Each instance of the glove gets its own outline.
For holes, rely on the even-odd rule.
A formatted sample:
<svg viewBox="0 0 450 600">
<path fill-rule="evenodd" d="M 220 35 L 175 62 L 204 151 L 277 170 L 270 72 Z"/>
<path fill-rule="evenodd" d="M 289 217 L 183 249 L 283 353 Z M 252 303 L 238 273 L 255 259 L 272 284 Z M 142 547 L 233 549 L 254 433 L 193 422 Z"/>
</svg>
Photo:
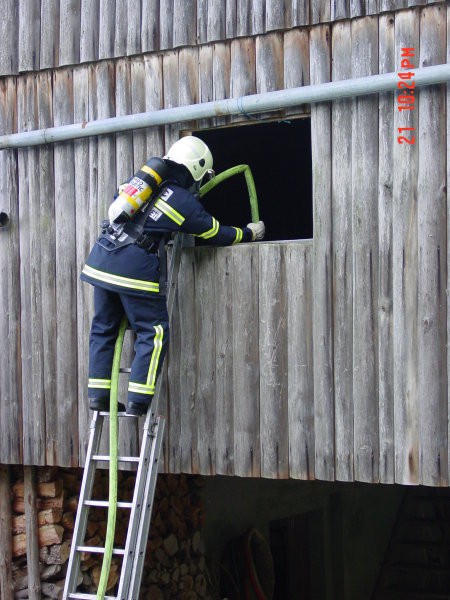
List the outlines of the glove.
<svg viewBox="0 0 450 600">
<path fill-rule="evenodd" d="M 252 231 L 252 241 L 261 240 L 264 238 L 265 232 L 265 226 L 263 222 L 264 221 L 259 221 L 256 223 L 250 223 L 246 226 Z"/>
</svg>

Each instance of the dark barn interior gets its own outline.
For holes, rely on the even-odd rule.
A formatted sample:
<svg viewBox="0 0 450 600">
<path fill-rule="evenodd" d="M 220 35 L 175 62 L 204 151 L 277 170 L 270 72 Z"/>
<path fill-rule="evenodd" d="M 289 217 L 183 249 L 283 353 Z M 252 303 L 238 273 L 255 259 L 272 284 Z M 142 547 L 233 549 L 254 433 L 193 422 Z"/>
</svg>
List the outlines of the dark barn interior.
<svg viewBox="0 0 450 600">
<path fill-rule="evenodd" d="M 235 165 L 248 164 L 252 171 L 258 196 L 260 218 L 264 221 L 266 228 L 265 241 L 301 239 L 309 239 L 313 238 L 312 210 L 311 126 L 309 118 L 280 121 L 199 131 L 194 133 L 208 144 L 213 154 L 215 172 L 219 173 Z M 239 225 L 246 224 L 251 218 L 244 175 L 230 178 L 212 190 L 203 200 L 206 207 L 222 224 Z"/>
</svg>

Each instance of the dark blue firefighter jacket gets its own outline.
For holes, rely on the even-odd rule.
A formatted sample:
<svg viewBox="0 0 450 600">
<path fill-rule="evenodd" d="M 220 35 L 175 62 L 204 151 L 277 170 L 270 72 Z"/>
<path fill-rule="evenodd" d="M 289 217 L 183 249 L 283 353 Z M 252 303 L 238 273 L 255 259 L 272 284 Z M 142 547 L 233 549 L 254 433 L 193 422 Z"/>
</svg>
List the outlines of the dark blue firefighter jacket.
<svg viewBox="0 0 450 600">
<path fill-rule="evenodd" d="M 200 201 L 191 193 L 174 182 L 165 187 L 149 213 L 144 226 L 144 232 L 159 235 L 180 231 L 197 236 L 209 244 L 223 246 L 252 240 L 252 231 L 247 227 L 240 228 L 220 225 L 218 221 L 206 211 Z M 134 243 L 109 252 L 97 242 L 92 249 L 81 274 L 81 279 L 90 283 L 113 291 L 124 292 L 134 295 L 144 295 L 159 293 L 159 262 L 157 254 L 148 252 Z"/>
</svg>

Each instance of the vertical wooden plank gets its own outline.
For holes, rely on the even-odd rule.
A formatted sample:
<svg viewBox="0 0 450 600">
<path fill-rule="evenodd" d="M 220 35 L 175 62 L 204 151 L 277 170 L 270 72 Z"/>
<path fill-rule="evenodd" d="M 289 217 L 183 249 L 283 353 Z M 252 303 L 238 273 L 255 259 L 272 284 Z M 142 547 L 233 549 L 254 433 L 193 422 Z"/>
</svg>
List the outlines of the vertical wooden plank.
<svg viewBox="0 0 450 600">
<path fill-rule="evenodd" d="M 114 37 L 114 57 L 122 57 L 126 56 L 127 52 L 128 20 L 127 8 L 128 4 L 127 0 L 115 0 L 115 14 Z"/>
<path fill-rule="evenodd" d="M 232 273 L 233 354 L 234 442 L 235 476 L 259 477 L 261 473 L 260 428 L 260 374 L 258 350 L 259 346 L 259 252 L 258 244 L 239 246 L 233 254 Z"/>
<path fill-rule="evenodd" d="M 227 15 L 227 2 L 222 0 L 209 0 L 207 14 L 207 36 L 205 41 L 212 41 L 223 40 L 227 37 L 226 33 Z"/>
<path fill-rule="evenodd" d="M 134 114 L 142 113 L 146 111 L 145 64 L 143 57 L 140 56 L 130 60 L 131 105 L 131 112 Z M 132 135 L 133 151 L 133 172 L 140 168 L 148 159 L 147 150 L 147 135 L 145 129 L 133 131 Z"/>
<path fill-rule="evenodd" d="M 128 2 L 127 7 L 127 17 L 126 21 L 127 25 L 127 55 L 139 54 L 141 51 L 141 27 L 142 21 L 141 2 Z"/>
<path fill-rule="evenodd" d="M 142 12 L 141 35 L 141 50 L 143 53 L 159 49 L 159 39 L 160 35 L 159 26 L 160 12 L 159 8 L 160 2 L 159 0 L 142 0 Z"/>
<path fill-rule="evenodd" d="M 174 0 L 173 13 L 173 48 L 180 46 L 191 45 L 195 45 L 197 37 L 197 0 Z"/>
<path fill-rule="evenodd" d="M 99 39 L 99 46 L 98 59 L 106 58 L 114 57 L 115 31 L 115 4 L 114 8 L 109 0 L 100 0 L 99 9 L 99 29 L 98 33 Z"/>
<path fill-rule="evenodd" d="M 30 2 L 26 0 L 19 0 L 18 41 L 18 66 L 19 72 L 24 71 L 31 71 L 39 69 L 40 45 L 40 2 Z M 13 22 L 10 22 L 10 27 L 13 27 Z"/>
<path fill-rule="evenodd" d="M 397 483 L 408 484 L 419 484 L 418 377 L 417 299 L 418 295 L 417 264 L 417 192 L 418 146 L 394 143 L 394 161 L 395 167 L 393 187 L 393 279 L 394 387 L 395 459 L 395 479 Z M 412 11 L 395 13 L 395 55 L 397 71 L 401 69 L 401 48 L 407 47 L 419 48 L 419 21 L 416 13 Z M 394 133 L 400 127 L 414 127 L 417 132 L 418 126 L 418 111 L 400 111 L 394 110 Z"/>
<path fill-rule="evenodd" d="M 332 21 L 336 21 L 336 20 L 348 18 L 350 14 L 350 0 L 331 0 L 331 14 L 330 16 Z"/>
<path fill-rule="evenodd" d="M 195 287 L 195 267 L 194 248 L 185 248 L 182 255 L 178 280 L 179 309 L 180 341 L 182 351 L 178 359 L 179 363 L 180 389 L 180 413 L 181 432 L 180 436 L 181 472 L 197 473 L 199 468 L 197 426 L 198 402 L 195 394 L 196 380 L 196 373 L 198 366 L 197 345 L 195 341 L 196 306 L 197 298 Z"/>
<path fill-rule="evenodd" d="M 378 208 L 379 278 L 378 337 L 379 418 L 380 452 L 380 483 L 395 483 L 394 441 L 394 396 L 393 373 L 393 317 L 392 258 L 393 230 L 392 226 L 393 212 L 393 157 L 395 137 L 394 124 L 394 93 L 388 93 L 379 95 L 379 160 L 378 183 Z M 379 16 L 379 73 L 392 72 L 396 69 L 394 30 L 394 15 L 388 14 Z"/>
<path fill-rule="evenodd" d="M 267 0 L 250 0 L 251 29 L 250 33 L 254 35 L 261 34 L 265 32 L 266 21 L 265 16 L 266 8 L 266 4 Z"/>
<path fill-rule="evenodd" d="M 310 19 L 311 24 L 313 24 L 330 21 L 331 13 L 331 0 L 316 0 L 310 4 L 311 8 Z"/>
<path fill-rule="evenodd" d="M 40 68 L 43 69 L 59 66 L 59 49 L 60 29 L 59 25 L 60 17 L 60 3 L 52 0 L 41 0 L 40 33 Z"/>
<path fill-rule="evenodd" d="M 351 199 L 352 189 L 352 148 L 351 143 L 352 121 L 352 99 L 333 101 L 332 108 L 332 246 L 333 251 L 332 260 L 333 296 L 334 301 L 333 312 L 335 415 L 335 427 L 336 479 L 343 481 L 354 481 L 353 450 L 353 353 L 353 268 Z M 352 38 L 350 21 L 335 23 L 332 30 L 332 42 L 333 52 L 332 75 L 333 81 L 351 79 L 351 73 Z"/>
<path fill-rule="evenodd" d="M 78 389 L 77 380 L 77 355 L 76 346 L 70 342 L 77 337 L 76 314 L 76 281 L 79 274 L 75 272 L 76 258 L 75 239 L 73 233 L 75 218 L 75 205 L 74 158 L 73 143 L 55 144 L 54 153 L 55 188 L 56 268 L 55 272 L 58 324 L 56 331 L 57 370 L 56 387 L 58 425 L 57 438 L 57 464 L 64 466 L 78 465 L 78 431 L 77 408 Z M 73 79 L 71 70 L 55 71 L 53 80 L 54 100 L 53 108 L 55 126 L 73 122 Z"/>
<path fill-rule="evenodd" d="M 116 153 L 117 185 L 127 180 L 134 173 L 133 148 L 133 134 L 129 131 L 116 133 Z M 116 86 L 115 90 L 116 96 L 116 116 L 126 115 L 131 113 L 131 81 L 130 62 L 126 59 L 121 59 L 116 64 Z M 111 196 L 109 202 L 113 201 Z"/>
<path fill-rule="evenodd" d="M 213 87 L 214 81 L 213 62 L 214 44 L 206 44 L 198 47 L 198 102 L 208 102 L 213 100 Z M 211 120 L 209 119 L 202 119 L 197 121 L 197 124 L 200 129 L 210 126 Z"/>
<path fill-rule="evenodd" d="M 19 197 L 27 200 L 19 203 L 21 274 L 21 292 L 20 299 L 21 309 L 22 375 L 24 443 L 24 464 L 45 464 L 45 414 L 43 384 L 44 375 L 42 345 L 42 321 L 45 317 L 42 304 L 41 287 L 40 261 L 36 261 L 36 257 L 41 257 L 40 211 L 39 170 L 39 148 L 32 148 L 19 150 L 18 174 L 19 186 Z M 20 77 L 18 84 L 18 129 L 22 131 L 38 129 L 37 93 L 35 77 L 30 75 Z"/>
<path fill-rule="evenodd" d="M 365 0 L 366 4 L 365 5 L 365 14 L 368 15 L 374 15 L 379 13 L 379 4 L 380 0 Z"/>
<path fill-rule="evenodd" d="M 236 11 L 235 15 L 236 23 L 236 27 L 235 36 L 247 36 L 252 34 L 252 4 L 251 0 L 236 0 Z"/>
<path fill-rule="evenodd" d="M 197 348 L 196 352 L 198 359 L 196 373 L 196 387 L 195 391 L 198 450 L 199 472 L 205 475 L 214 475 L 216 471 L 216 427 L 221 426 L 216 419 L 215 379 L 216 357 L 215 312 L 214 308 L 215 302 L 213 281 L 216 276 L 215 269 L 215 250 L 210 248 L 196 248 L 195 253 L 196 284 L 196 333 L 195 337 Z"/>
<path fill-rule="evenodd" d="M 333 341 L 332 300 L 332 258 L 331 163 L 331 112 L 329 103 L 321 103 L 311 107 L 311 128 L 313 191 L 314 248 L 313 261 L 313 288 L 315 301 L 313 306 L 314 376 L 314 416 L 316 444 L 315 449 L 315 474 L 318 479 L 333 480 L 335 476 L 334 435 Z M 328 25 L 310 29 L 310 69 L 311 85 L 330 81 L 330 31 Z"/>
<path fill-rule="evenodd" d="M 288 3 L 286 20 L 285 18 L 286 25 L 292 27 L 304 25 L 309 25 L 310 21 L 310 4 L 308 0 L 289 0 Z"/>
<path fill-rule="evenodd" d="M 91 142 L 87 139 L 74 140 L 75 207 L 77 224 L 76 233 L 76 263 L 77 285 L 77 321 L 78 379 L 79 383 L 78 402 L 78 420 L 80 433 L 79 446 L 80 462 L 84 462 L 86 449 L 84 432 L 88 431 L 91 415 L 88 409 L 87 383 L 88 374 L 89 336 L 91 317 L 92 287 L 80 281 L 78 276 L 82 269 L 91 247 L 92 216 L 95 212 L 92 205 L 95 200 L 90 188 L 91 177 L 90 150 Z M 75 69 L 73 74 L 74 88 L 74 122 L 89 121 L 91 117 L 89 109 L 90 78 L 91 70 L 83 66 Z"/>
<path fill-rule="evenodd" d="M 288 372 L 287 376 L 288 396 L 289 477 L 305 480 L 314 479 L 314 390 L 312 313 L 313 309 L 312 276 L 312 242 L 289 244 L 283 249 L 285 256 L 287 307 L 287 356 Z"/>
<path fill-rule="evenodd" d="M 231 62 L 231 45 L 228 43 L 213 44 L 213 63 L 212 67 L 213 81 L 213 100 L 224 99 L 230 97 L 230 84 Z M 218 117 L 215 121 L 217 126 L 225 124 L 228 121 L 227 117 Z"/>
<path fill-rule="evenodd" d="M 81 8 L 80 41 L 80 62 L 94 61 L 98 59 L 99 51 L 99 40 L 98 36 L 100 15 L 99 10 L 99 0 L 81 0 Z"/>
<path fill-rule="evenodd" d="M 365 15 L 366 14 L 365 9 L 365 0 L 350 0 L 350 17 L 353 18 L 361 17 Z"/>
<path fill-rule="evenodd" d="M 285 269 L 285 257 L 280 244 L 260 244 L 259 249 L 259 271 L 263 276 L 259 292 L 259 320 L 260 410 L 261 476 L 276 479 L 288 478 L 289 474 L 289 440 L 286 434 L 288 430 L 288 393 L 287 382 L 288 378 L 287 361 L 287 307 Z"/>
<path fill-rule="evenodd" d="M 446 155 L 447 161 L 447 264 L 450 264 L 450 245 L 448 241 L 450 238 L 450 208 L 448 200 L 448 192 L 450 184 L 450 146 L 449 142 L 450 138 L 450 82 L 448 82 L 446 88 L 447 93 L 446 118 L 446 143 L 447 151 Z M 447 63 L 450 63 L 450 7 L 448 5 L 446 18 L 447 28 Z M 449 317 L 450 313 L 450 295 L 447 298 L 447 338 L 450 338 L 450 321 Z M 449 397 L 450 383 L 450 368 L 449 363 L 450 357 L 447 351 L 447 380 L 448 390 L 447 397 Z M 448 468 L 450 472 L 450 450 L 447 446 L 448 460 Z M 447 276 L 447 289 L 449 289 L 450 283 L 450 274 L 448 271 Z M 449 421 L 448 436 L 448 440 L 450 440 L 450 423 Z"/>
<path fill-rule="evenodd" d="M 234 475 L 234 414 L 233 391 L 233 365 L 234 361 L 233 346 L 232 287 L 233 249 L 227 248 L 217 248 L 215 259 L 215 273 L 213 279 L 214 283 L 216 346 L 215 352 L 216 370 L 215 378 L 216 420 L 216 473 L 224 475 Z"/>
<path fill-rule="evenodd" d="M 294 29 L 284 33 L 284 89 L 309 85 L 310 81 L 310 69 L 309 64 L 310 60 L 309 51 L 309 32 L 305 29 Z M 301 112 L 307 112 L 309 115 L 310 109 L 309 104 L 285 110 L 286 115 L 293 114 L 297 115 Z"/>
<path fill-rule="evenodd" d="M 41 585 L 39 561 L 38 525 L 37 496 L 36 469 L 34 466 L 24 466 L 24 498 L 26 529 L 26 544 L 28 588 L 28 598 L 31 600 L 41 600 Z"/>
<path fill-rule="evenodd" d="M 22 452 L 21 376 L 20 297 L 20 259 L 18 185 L 18 150 L 5 150 L 0 153 L 0 184 L 1 210 L 9 216 L 9 227 L 0 232 L 0 270 L 2 282 L 0 289 L 0 307 L 4 318 L 0 319 L 0 335 L 2 340 L 8 340 L 7 348 L 0 362 L 0 423 L 0 451 L 3 461 L 11 463 L 18 463 L 23 461 Z M 0 128 L 5 134 L 17 131 L 17 94 L 15 78 L 1 78 L 0 83 Z M 11 427 L 11 423 L 15 423 L 15 428 Z"/>
<path fill-rule="evenodd" d="M 145 76 L 145 111 L 157 110 L 163 107 L 163 87 L 162 64 L 162 57 L 154 54 L 144 56 Z M 147 156 L 162 156 L 164 152 L 164 132 L 163 127 L 153 127 L 146 130 L 147 144 Z"/>
<path fill-rule="evenodd" d="M 378 419 L 378 340 L 377 318 L 378 314 L 378 231 L 377 223 L 378 211 L 378 138 L 372 134 L 378 130 L 378 97 L 372 96 L 353 99 L 352 130 L 352 194 L 353 290 L 353 382 L 355 479 L 374 483 L 378 480 L 379 448 Z M 376 74 L 378 70 L 378 18 L 368 18 L 352 21 L 352 78 Z"/>
<path fill-rule="evenodd" d="M 210 10 L 209 4 L 208 0 L 196 0 L 196 36 L 197 44 L 203 44 L 207 41 L 208 31 L 208 14 Z"/>
<path fill-rule="evenodd" d="M 180 377 L 180 370 L 181 358 L 185 350 L 181 345 L 181 331 L 184 326 L 180 321 L 180 296 L 183 292 L 180 288 L 181 276 L 176 283 L 175 297 L 170 322 L 170 341 L 168 353 L 166 360 L 168 377 L 167 397 L 166 428 L 165 438 L 169 445 L 168 452 L 168 468 L 170 473 L 178 473 L 182 472 L 182 436 L 181 417 L 183 408 L 182 405 L 182 392 L 184 385 Z M 183 303 L 185 298 L 181 295 Z M 171 255 L 169 252 L 169 260 Z"/>
<path fill-rule="evenodd" d="M 447 433 L 448 411 L 447 399 L 448 391 L 447 386 L 446 283 L 447 263 L 445 254 L 446 242 L 446 184 L 445 85 L 422 87 L 418 96 L 419 125 L 418 140 L 420 151 L 418 173 L 418 342 L 421 353 L 419 364 L 420 460 L 420 481 L 425 485 L 448 486 Z M 446 37 L 445 6 L 429 6 L 420 13 L 420 56 L 419 67 L 446 63 Z"/>
<path fill-rule="evenodd" d="M 271 31 L 271 30 L 288 28 L 292 26 L 292 22 L 285 21 L 286 16 L 286 2 L 283 0 L 266 0 L 265 15 L 265 31 Z"/>
<path fill-rule="evenodd" d="M 55 319 L 46 318 L 45 315 L 57 315 L 55 269 L 56 262 L 54 184 L 54 151 L 53 146 L 39 146 L 39 214 L 38 218 L 41 256 L 40 267 L 40 279 L 43 315 L 42 322 L 42 347 L 44 376 L 43 381 L 43 390 L 45 402 L 45 431 L 46 463 L 55 464 L 57 457 L 57 444 L 56 440 L 57 424 L 57 414 L 54 409 L 57 402 L 56 398 L 56 373 L 57 369 L 56 330 L 57 324 Z M 52 79 L 51 72 L 47 70 L 39 73 L 37 77 L 38 103 L 38 128 L 45 128 L 53 125 L 52 97 Z"/>
<path fill-rule="evenodd" d="M 178 77 L 179 87 L 179 106 L 195 104 L 199 102 L 199 51 L 197 47 L 179 49 L 179 73 Z M 196 121 L 189 121 L 182 124 L 183 129 L 196 128 Z"/>
<path fill-rule="evenodd" d="M 253 38 L 246 38 L 244 39 L 234 39 L 231 43 L 231 97 L 236 98 L 254 93 L 256 92 L 256 84 L 255 43 Z M 247 119 L 247 117 L 238 115 L 230 118 L 232 122 L 242 121 Z"/>
<path fill-rule="evenodd" d="M 0 21 L 0 38 L 2 42 L 0 45 L 0 74 L 5 75 L 16 74 L 18 71 L 18 43 L 19 39 L 17 33 L 17 28 L 10 25 L 18 22 L 19 5 L 17 0 L 5 0 L 2 5 L 3 17 Z"/>
<path fill-rule="evenodd" d="M 12 519 L 10 479 L 8 466 L 0 464 L 0 597 L 4 600 L 14 600 L 14 585 L 12 575 Z"/>
<path fill-rule="evenodd" d="M 81 16 L 80 4 L 81 0 L 60 0 L 60 41 L 59 64 L 64 65 L 75 64 L 79 63 L 80 55 L 80 38 Z"/>
<path fill-rule="evenodd" d="M 236 0 L 226 0 L 226 38 L 233 38 L 237 36 L 237 7 Z"/>
<path fill-rule="evenodd" d="M 111 136 L 100 136 L 98 139 L 98 154 L 97 177 L 98 195 L 96 225 L 98 226 L 105 217 L 110 203 L 117 189 L 117 185 L 123 173 L 127 169 L 123 169 L 119 177 L 116 171 L 116 156 L 115 139 Z M 116 77 L 114 65 L 110 62 L 98 63 L 95 68 L 95 78 L 96 88 L 94 93 L 96 97 L 98 119 L 112 117 L 116 115 L 116 100 L 115 87 Z M 128 173 L 125 177 L 131 175 L 129 170 Z"/>
<path fill-rule="evenodd" d="M 179 106 L 179 53 L 177 51 L 165 53 L 163 57 L 163 88 L 164 108 Z M 168 149 L 178 138 L 179 125 L 169 125 L 165 127 L 165 148 Z"/>
<path fill-rule="evenodd" d="M 173 48 L 174 32 L 174 0 L 160 0 L 160 49 L 166 49 Z"/>
<path fill-rule="evenodd" d="M 284 82 L 283 80 L 284 68 L 283 35 L 280 33 L 273 33 L 256 37 L 256 77 L 257 93 L 262 93 L 275 90 L 283 89 Z"/>
</svg>

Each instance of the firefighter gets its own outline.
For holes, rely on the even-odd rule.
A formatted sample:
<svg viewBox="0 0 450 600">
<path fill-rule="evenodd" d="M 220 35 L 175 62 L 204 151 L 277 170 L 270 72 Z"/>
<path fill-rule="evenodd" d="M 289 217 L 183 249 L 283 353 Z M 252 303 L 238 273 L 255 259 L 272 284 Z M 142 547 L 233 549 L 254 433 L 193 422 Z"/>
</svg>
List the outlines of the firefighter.
<svg viewBox="0 0 450 600">
<path fill-rule="evenodd" d="M 207 145 L 197 137 L 187 136 L 174 143 L 163 158 L 153 158 L 127 183 L 122 186 L 118 196 L 109 209 L 109 221 L 104 221 L 102 233 L 91 250 L 80 278 L 94 286 L 94 315 L 90 331 L 88 396 L 90 409 L 108 411 L 113 354 L 119 326 L 124 314 L 136 334 L 135 355 L 132 363 L 128 389 L 127 414 L 138 416 L 145 414 L 152 399 L 169 340 L 169 323 L 164 290 L 160 288 L 160 268 L 158 250 L 168 236 L 177 231 L 195 235 L 210 245 L 227 245 L 263 239 L 265 232 L 264 222 L 251 223 L 241 228 L 222 225 L 204 209 L 198 198 L 198 191 L 204 176 L 212 175 L 213 158 Z M 154 186 L 158 186 L 156 201 L 146 202 Z M 118 410 L 125 410 L 121 404 Z"/>
</svg>

